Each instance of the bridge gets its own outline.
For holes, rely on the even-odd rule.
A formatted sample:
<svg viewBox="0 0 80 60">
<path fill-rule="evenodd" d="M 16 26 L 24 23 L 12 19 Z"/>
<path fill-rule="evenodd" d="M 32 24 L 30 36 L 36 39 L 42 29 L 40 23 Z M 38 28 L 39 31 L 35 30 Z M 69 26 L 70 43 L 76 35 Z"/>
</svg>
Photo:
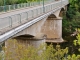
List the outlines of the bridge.
<svg viewBox="0 0 80 60">
<path fill-rule="evenodd" d="M 46 42 L 63 42 L 62 35 L 62 19 L 63 11 L 64 13 L 67 9 L 67 4 L 68 6 L 69 2 L 68 0 L 53 0 L 53 2 L 51 1 L 52 2 L 48 2 L 44 4 L 44 3 L 39 5 L 26 8 L 27 7 L 23 8 L 14 10 L 6 12 L 0 14 L 0 42 L 6 41 L 8 39 L 15 37 L 27 36 L 27 37 L 31 36 L 39 39 L 46 38 Z"/>
</svg>

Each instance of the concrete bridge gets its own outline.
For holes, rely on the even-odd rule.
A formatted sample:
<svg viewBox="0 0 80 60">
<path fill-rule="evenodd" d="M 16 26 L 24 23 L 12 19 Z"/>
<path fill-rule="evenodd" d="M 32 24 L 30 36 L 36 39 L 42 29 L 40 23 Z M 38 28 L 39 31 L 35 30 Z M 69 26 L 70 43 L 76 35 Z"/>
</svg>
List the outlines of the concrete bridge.
<svg viewBox="0 0 80 60">
<path fill-rule="evenodd" d="M 0 14 L 0 42 L 2 42 L 8 39 L 15 37 L 22 37 L 20 36 L 24 37 L 22 36 L 31 37 L 29 36 L 40 39 L 46 38 L 46 42 L 63 42 L 62 35 L 62 19 L 63 11 L 64 13 L 67 9 L 67 6 L 69 2 L 68 0 L 56 0 L 53 2 L 51 2 L 47 4 L 35 6 L 36 7 L 32 6 L 34 7 L 20 9 L 8 12 L 3 13 L 5 14 Z"/>
</svg>

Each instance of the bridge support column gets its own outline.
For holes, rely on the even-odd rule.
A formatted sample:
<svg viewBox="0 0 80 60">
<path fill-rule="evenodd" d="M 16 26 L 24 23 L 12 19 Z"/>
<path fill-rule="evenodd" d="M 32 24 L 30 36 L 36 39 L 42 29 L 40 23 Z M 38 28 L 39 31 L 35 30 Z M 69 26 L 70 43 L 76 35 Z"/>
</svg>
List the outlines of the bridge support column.
<svg viewBox="0 0 80 60">
<path fill-rule="evenodd" d="M 50 28 L 49 35 L 47 37 L 46 43 L 47 42 L 51 42 L 58 43 L 63 42 L 62 35 L 62 18 L 60 17 L 53 20 L 50 20 L 51 23 L 48 24 L 50 24 L 49 28 L 50 26 L 49 30 Z M 51 31 L 51 32 L 50 33 L 50 31 Z"/>
<path fill-rule="evenodd" d="M 61 17 L 55 18 L 51 16 L 49 17 L 48 18 L 44 24 L 42 28 L 42 34 L 43 32 L 46 36 L 46 42 L 57 42 L 55 43 L 59 42 L 63 42 L 62 35 L 62 18 Z"/>
</svg>

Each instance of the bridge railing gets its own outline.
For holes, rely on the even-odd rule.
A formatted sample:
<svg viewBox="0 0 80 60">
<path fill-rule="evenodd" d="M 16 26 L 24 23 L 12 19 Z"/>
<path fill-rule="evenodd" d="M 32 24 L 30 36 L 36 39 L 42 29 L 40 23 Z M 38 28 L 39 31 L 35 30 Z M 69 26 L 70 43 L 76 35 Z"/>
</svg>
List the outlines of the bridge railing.
<svg viewBox="0 0 80 60">
<path fill-rule="evenodd" d="M 26 3 L 16 4 L 10 5 L 0 6 L 0 12 L 4 12 L 13 10 L 23 8 L 35 6 L 40 5 L 42 5 L 43 3 L 43 1 L 38 2 L 40 1 L 36 2 L 30 2 Z M 45 0 L 47 1 L 43 0 L 45 1 L 44 4 L 45 4 L 51 3 L 55 1 L 56 0 Z"/>
<path fill-rule="evenodd" d="M 0 34 L 4 34 L 3 33 L 10 30 L 11 29 L 23 24 L 28 22 L 35 18 L 36 18 L 51 11 L 59 8 L 68 4 L 69 3 L 68 0 L 61 0 L 63 1 L 58 1 L 54 3 L 48 4 L 50 5 L 45 5 L 43 9 L 43 6 L 36 8 L 35 9 L 24 12 L 23 12 L 19 14 L 9 16 L 2 18 L 0 16 Z M 43 12 L 43 11 L 45 7 L 45 12 Z"/>
</svg>

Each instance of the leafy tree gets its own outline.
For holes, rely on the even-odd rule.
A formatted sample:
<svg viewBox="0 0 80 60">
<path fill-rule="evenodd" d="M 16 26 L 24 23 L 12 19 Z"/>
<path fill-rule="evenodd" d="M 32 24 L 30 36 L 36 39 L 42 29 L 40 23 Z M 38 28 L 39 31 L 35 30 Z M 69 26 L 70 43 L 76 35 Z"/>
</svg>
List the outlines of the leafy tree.
<svg viewBox="0 0 80 60">
<path fill-rule="evenodd" d="M 0 5 L 1 7 L 4 3 L 3 2 L 3 0 L 0 0 Z"/>
<path fill-rule="evenodd" d="M 68 11 L 66 13 L 67 18 L 72 19 L 74 19 L 72 18 L 76 15 L 75 8 L 68 7 Z"/>
<path fill-rule="evenodd" d="M 80 12 L 80 0 L 69 0 L 70 2 L 70 6 L 71 8 L 75 8 L 76 10 Z"/>
<path fill-rule="evenodd" d="M 10 40 L 9 39 L 8 44 L 7 46 L 3 48 L 5 50 L 5 54 L 3 56 L 1 52 L 0 56 L 1 60 L 3 58 L 4 59 L 5 58 L 7 60 L 67 60 L 65 59 L 70 60 L 79 60 L 80 58 L 80 54 L 78 55 L 74 54 L 70 55 L 68 55 L 68 48 L 66 47 L 65 49 L 61 49 L 60 46 L 61 45 L 56 45 L 55 49 L 52 44 L 48 45 L 47 44 L 43 45 L 42 45 L 38 48 L 34 48 L 33 46 L 29 46 L 27 47 L 23 44 L 18 43 L 16 40 Z M 80 34 L 78 34 L 77 39 L 79 41 L 74 42 L 75 47 L 76 45 L 80 45 Z M 46 49 L 44 49 L 45 46 Z"/>
<path fill-rule="evenodd" d="M 80 60 L 80 54 L 75 55 L 77 54 L 71 54 L 73 55 L 68 55 L 67 59 L 70 60 Z M 79 46 L 78 50 L 80 53 L 80 34 L 78 34 L 76 38 L 77 38 L 77 39 L 73 41 L 73 43 L 76 47 L 78 45 Z"/>
<path fill-rule="evenodd" d="M 48 46 L 48 45 L 45 44 L 45 45 L 41 45 L 39 48 L 35 48 L 32 46 L 30 46 L 26 47 L 25 45 L 21 44 L 19 44 L 16 40 L 12 41 L 14 40 L 11 40 L 9 41 L 7 46 L 3 48 L 5 50 L 5 54 L 4 58 L 7 60 L 60 60 L 66 57 L 63 56 L 66 56 L 64 55 L 68 53 L 68 48 L 62 49 L 61 50 L 60 45 L 57 45 L 55 49 L 52 44 Z M 44 50 L 44 46 L 47 48 L 45 49 Z"/>
<path fill-rule="evenodd" d="M 77 39 L 73 41 L 75 46 L 77 46 L 78 44 L 79 48 L 78 51 L 80 51 L 80 34 L 78 34 L 77 38 L 76 36 Z"/>
</svg>

